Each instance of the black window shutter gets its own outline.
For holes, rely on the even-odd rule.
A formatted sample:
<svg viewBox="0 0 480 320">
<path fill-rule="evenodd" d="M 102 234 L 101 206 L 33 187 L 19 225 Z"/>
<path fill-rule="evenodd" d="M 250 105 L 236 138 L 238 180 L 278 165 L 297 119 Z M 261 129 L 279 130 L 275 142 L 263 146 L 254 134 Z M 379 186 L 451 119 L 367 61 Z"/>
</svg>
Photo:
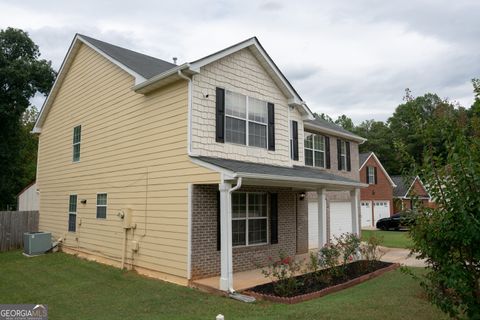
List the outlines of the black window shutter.
<svg viewBox="0 0 480 320">
<path fill-rule="evenodd" d="M 224 136 L 225 108 L 225 90 L 217 87 L 216 90 L 216 142 L 224 143 Z"/>
<path fill-rule="evenodd" d="M 274 105 L 273 103 L 269 103 L 267 104 L 268 108 L 268 150 L 270 150 L 274 151 L 275 149 L 275 124 Z"/>
<path fill-rule="evenodd" d="M 330 169 L 331 165 L 330 156 L 330 139 L 329 137 L 325 137 L 325 141 L 326 163 L 326 168 L 329 169 Z"/>
<path fill-rule="evenodd" d="M 220 191 L 217 191 L 217 251 L 220 251 L 221 249 L 221 225 L 220 227 L 221 221 L 221 216 L 220 195 Z"/>
<path fill-rule="evenodd" d="M 341 140 L 339 139 L 337 139 L 337 156 L 338 166 L 338 170 L 342 170 L 343 168 L 342 169 L 341 152 Z"/>
<path fill-rule="evenodd" d="M 370 184 L 369 171 L 370 166 L 369 168 L 367 165 L 366 170 L 366 183 Z"/>
<path fill-rule="evenodd" d="M 377 184 L 378 183 L 377 176 L 377 167 L 374 167 L 374 183 Z"/>
<path fill-rule="evenodd" d="M 292 152 L 293 160 L 299 160 L 299 156 L 298 135 L 298 125 L 297 121 L 292 121 Z"/>
<path fill-rule="evenodd" d="M 350 142 L 346 142 L 346 157 L 347 167 L 347 171 L 351 171 L 351 163 L 350 146 Z"/>
<path fill-rule="evenodd" d="M 273 244 L 277 244 L 278 242 L 278 194 L 276 193 L 271 193 L 270 196 L 270 243 Z"/>
</svg>

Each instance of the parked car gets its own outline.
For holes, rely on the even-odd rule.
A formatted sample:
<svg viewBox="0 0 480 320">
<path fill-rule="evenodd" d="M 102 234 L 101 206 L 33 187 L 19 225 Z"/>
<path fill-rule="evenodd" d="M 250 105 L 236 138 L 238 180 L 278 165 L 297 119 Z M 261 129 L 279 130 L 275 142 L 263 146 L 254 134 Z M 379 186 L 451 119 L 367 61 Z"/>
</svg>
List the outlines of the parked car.
<svg viewBox="0 0 480 320">
<path fill-rule="evenodd" d="M 376 228 L 383 230 L 391 230 L 389 229 L 399 230 L 403 228 L 408 228 L 415 222 L 414 213 L 411 211 L 403 211 L 405 212 L 400 212 L 390 217 L 386 218 L 379 219 L 376 224 Z"/>
</svg>

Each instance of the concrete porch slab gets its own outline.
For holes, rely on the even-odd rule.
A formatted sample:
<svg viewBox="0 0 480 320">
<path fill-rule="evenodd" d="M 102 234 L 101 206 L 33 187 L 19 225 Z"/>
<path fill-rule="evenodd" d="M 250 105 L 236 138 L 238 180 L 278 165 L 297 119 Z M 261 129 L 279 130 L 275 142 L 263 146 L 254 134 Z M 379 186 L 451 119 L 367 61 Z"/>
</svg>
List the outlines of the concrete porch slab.
<svg viewBox="0 0 480 320">
<path fill-rule="evenodd" d="M 237 272 L 233 274 L 233 286 L 235 291 L 242 291 L 254 287 L 258 285 L 265 284 L 271 282 L 271 279 L 266 277 L 262 274 L 261 269 L 254 269 L 241 272 Z M 219 286 L 220 276 L 216 276 L 192 281 L 192 286 L 195 287 L 207 289 L 219 290 Z M 302 263 L 308 259 L 308 254 L 303 254 L 295 256 L 296 260 Z"/>
</svg>

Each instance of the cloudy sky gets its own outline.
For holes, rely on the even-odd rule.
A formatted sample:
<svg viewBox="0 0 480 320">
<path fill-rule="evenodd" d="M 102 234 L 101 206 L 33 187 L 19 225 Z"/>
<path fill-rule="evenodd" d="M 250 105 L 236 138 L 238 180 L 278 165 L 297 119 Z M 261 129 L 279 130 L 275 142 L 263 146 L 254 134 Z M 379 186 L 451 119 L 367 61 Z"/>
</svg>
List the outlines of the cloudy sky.
<svg viewBox="0 0 480 320">
<path fill-rule="evenodd" d="M 410 88 L 415 96 L 433 92 L 469 107 L 473 99 L 471 78 L 480 76 L 480 0 L 404 0 L 306 1 L 248 0 L 152 1 L 54 1 L 0 0 L 0 29 L 10 26 L 26 30 L 40 47 L 43 58 L 51 60 L 57 71 L 75 33 L 81 33 L 169 61 L 176 55 L 181 63 L 193 60 L 255 35 L 313 111 L 324 112 L 335 118 L 343 113 L 349 116 L 357 123 L 366 119 L 386 120 L 401 101 L 406 87 Z M 41 106 L 41 99 L 36 99 L 35 103 Z"/>
</svg>

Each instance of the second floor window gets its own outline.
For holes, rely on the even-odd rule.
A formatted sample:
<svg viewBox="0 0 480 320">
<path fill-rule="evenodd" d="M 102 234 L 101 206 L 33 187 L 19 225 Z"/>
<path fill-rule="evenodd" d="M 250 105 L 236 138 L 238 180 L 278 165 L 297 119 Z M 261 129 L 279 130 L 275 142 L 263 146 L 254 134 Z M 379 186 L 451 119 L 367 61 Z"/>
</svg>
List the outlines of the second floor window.
<svg viewBox="0 0 480 320">
<path fill-rule="evenodd" d="M 81 126 L 75 126 L 73 132 L 73 151 L 72 158 L 73 162 L 77 162 L 80 161 L 80 155 L 81 135 Z"/>
<path fill-rule="evenodd" d="M 305 165 L 310 166 L 325 168 L 326 151 L 325 144 L 325 138 L 324 136 L 308 133 L 306 131 L 305 136 L 304 146 L 305 150 Z"/>
<path fill-rule="evenodd" d="M 267 148 L 267 129 L 268 119 L 267 102 L 225 90 L 225 140 L 228 142 L 264 148 Z"/>
<path fill-rule="evenodd" d="M 368 179 L 367 183 L 370 184 L 375 184 L 375 167 L 369 167 L 371 166 L 367 167 L 367 175 Z"/>
<path fill-rule="evenodd" d="M 340 140 L 340 149 L 339 147 L 340 155 L 339 153 L 340 167 L 339 165 L 340 170 L 347 170 L 347 146 L 346 141 Z"/>
</svg>

